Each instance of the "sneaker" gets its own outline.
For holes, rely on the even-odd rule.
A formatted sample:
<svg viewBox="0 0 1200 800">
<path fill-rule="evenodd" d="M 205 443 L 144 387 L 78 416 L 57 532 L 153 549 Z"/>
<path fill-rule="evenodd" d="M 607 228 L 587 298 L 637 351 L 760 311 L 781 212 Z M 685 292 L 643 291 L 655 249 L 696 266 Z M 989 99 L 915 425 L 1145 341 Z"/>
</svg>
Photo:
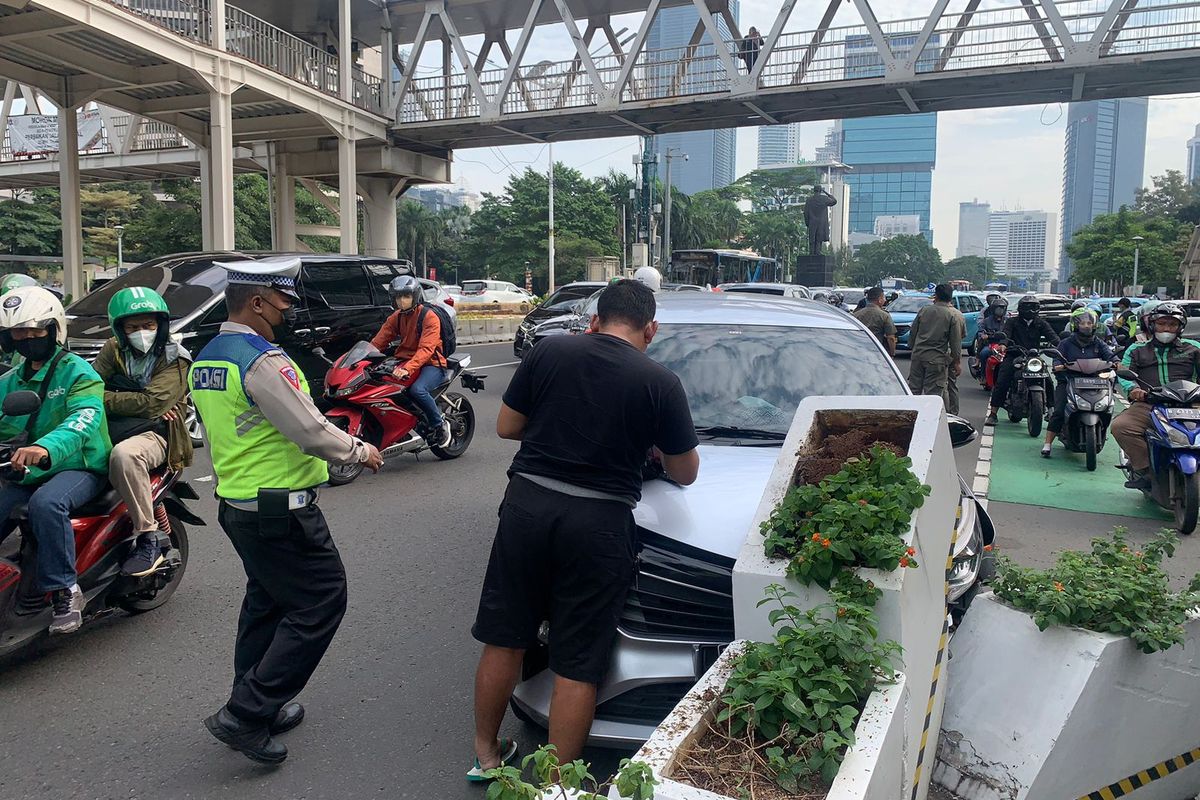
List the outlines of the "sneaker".
<svg viewBox="0 0 1200 800">
<path fill-rule="evenodd" d="M 1124 484 L 1126 488 L 1141 490 L 1149 490 L 1151 486 L 1150 478 L 1147 472 L 1131 471 L 1129 479 Z"/>
<path fill-rule="evenodd" d="M 1051 457 L 1051 445 L 1044 445 L 1041 450 L 1041 457 L 1048 459 Z"/>
<path fill-rule="evenodd" d="M 49 633 L 72 633 L 78 630 L 82 624 L 82 613 L 85 603 L 83 595 L 79 585 L 75 584 L 69 589 L 55 590 L 52 594 L 53 617 L 49 629 Z"/>
<path fill-rule="evenodd" d="M 138 538 L 134 549 L 123 563 L 121 569 L 122 574 L 131 577 L 142 577 L 152 573 L 164 560 L 163 552 L 157 541 L 158 536 L 154 533 L 142 533 Z"/>
<path fill-rule="evenodd" d="M 988 414 L 985 420 L 985 426 L 995 426 L 997 423 L 997 416 L 995 412 L 991 410 Z"/>
<path fill-rule="evenodd" d="M 449 446 L 452 440 L 452 432 L 450 426 L 449 421 L 444 419 L 441 426 L 435 435 L 438 439 L 438 448 L 445 448 Z"/>
</svg>

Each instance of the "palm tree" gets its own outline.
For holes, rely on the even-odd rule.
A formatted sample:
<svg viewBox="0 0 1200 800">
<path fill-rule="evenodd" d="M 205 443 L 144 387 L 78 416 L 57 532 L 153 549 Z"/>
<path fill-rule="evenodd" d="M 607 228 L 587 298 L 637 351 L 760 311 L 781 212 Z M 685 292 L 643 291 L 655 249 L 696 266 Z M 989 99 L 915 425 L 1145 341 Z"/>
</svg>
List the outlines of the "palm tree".
<svg viewBox="0 0 1200 800">
<path fill-rule="evenodd" d="M 400 242 L 404 245 L 415 268 L 417 261 L 417 254 L 428 246 L 427 238 L 430 225 L 429 221 L 432 216 L 423 206 L 413 200 L 404 200 L 398 208 L 397 221 Z"/>
</svg>

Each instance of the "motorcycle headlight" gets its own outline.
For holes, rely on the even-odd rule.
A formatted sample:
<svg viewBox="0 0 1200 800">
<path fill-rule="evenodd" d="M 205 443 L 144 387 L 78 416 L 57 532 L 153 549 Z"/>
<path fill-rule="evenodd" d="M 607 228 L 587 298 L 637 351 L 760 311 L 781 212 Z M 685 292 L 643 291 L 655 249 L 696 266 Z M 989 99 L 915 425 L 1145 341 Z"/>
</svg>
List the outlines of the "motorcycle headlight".
<svg viewBox="0 0 1200 800">
<path fill-rule="evenodd" d="M 1039 372 L 1043 370 L 1044 366 L 1040 360 L 1036 359 L 1031 359 L 1026 366 L 1027 371 L 1032 372 Z"/>
<path fill-rule="evenodd" d="M 1093 405 L 1093 410 L 1098 412 L 1107 410 L 1111 407 L 1113 403 L 1111 395 L 1102 395 Z"/>
<path fill-rule="evenodd" d="M 367 377 L 366 372 L 361 372 L 355 376 L 343 387 L 333 392 L 331 396 L 335 398 L 341 398 L 346 397 L 353 393 L 366 381 Z"/>
</svg>

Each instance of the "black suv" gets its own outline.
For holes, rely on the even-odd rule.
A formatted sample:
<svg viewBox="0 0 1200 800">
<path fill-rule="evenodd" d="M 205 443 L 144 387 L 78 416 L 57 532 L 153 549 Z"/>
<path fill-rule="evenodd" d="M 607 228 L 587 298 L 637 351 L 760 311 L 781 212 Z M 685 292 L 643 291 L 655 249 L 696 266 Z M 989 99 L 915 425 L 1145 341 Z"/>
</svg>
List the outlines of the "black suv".
<svg viewBox="0 0 1200 800">
<path fill-rule="evenodd" d="M 318 345 L 334 360 L 359 340 L 372 338 L 392 310 L 386 287 L 398 275 L 414 273 L 409 261 L 365 256 L 298 254 L 303 263 L 299 284 L 302 300 L 294 330 L 278 342 L 306 374 L 313 396 L 320 396 L 328 364 L 312 352 Z M 115 293 L 125 287 L 149 287 L 164 296 L 172 315 L 171 331 L 181 336 L 183 345 L 195 356 L 215 336 L 228 315 L 224 301 L 227 271 L 213 262 L 263 258 L 271 253 L 214 252 L 172 255 L 149 261 L 127 272 L 67 308 L 69 348 L 91 362 L 111 335 L 107 314 L 108 303 Z M 428 298 L 438 290 L 434 282 L 421 280 Z"/>
<path fill-rule="evenodd" d="M 538 337 L 534 330 L 543 323 L 560 318 L 572 317 L 577 314 L 586 300 L 606 286 L 606 282 L 588 281 L 580 281 L 568 284 L 559 288 L 542 303 L 529 312 L 522 321 L 515 335 L 513 348 L 515 357 L 522 359 Z"/>
</svg>

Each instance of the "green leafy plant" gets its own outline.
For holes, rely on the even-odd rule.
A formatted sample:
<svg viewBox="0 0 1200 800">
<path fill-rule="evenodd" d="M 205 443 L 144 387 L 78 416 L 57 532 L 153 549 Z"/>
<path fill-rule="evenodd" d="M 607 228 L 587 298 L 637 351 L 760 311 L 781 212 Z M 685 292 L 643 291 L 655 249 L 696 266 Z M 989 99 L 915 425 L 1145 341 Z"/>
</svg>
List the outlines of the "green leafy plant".
<svg viewBox="0 0 1200 800">
<path fill-rule="evenodd" d="M 524 758 L 520 770 L 514 766 L 502 766 L 487 771 L 486 776 L 490 781 L 486 795 L 487 800 L 542 800 L 548 798 L 567 800 L 606 800 L 600 792 L 600 784 L 590 772 L 590 765 L 579 759 L 565 764 L 560 763 L 555 746 L 547 744 Z M 648 764 L 624 758 L 620 763 L 617 774 L 610 780 L 622 798 L 633 800 L 652 800 L 657 783 Z M 537 784 L 527 783 L 523 777 L 524 770 L 530 770 Z"/>
<path fill-rule="evenodd" d="M 1143 547 L 1128 543 L 1126 529 L 1117 527 L 1110 538 L 1093 538 L 1091 552 L 1067 551 L 1060 554 L 1054 567 L 1044 570 L 1022 567 L 1006 558 L 1000 559 L 994 589 L 997 596 L 1017 608 L 1030 613 L 1039 629 L 1044 630 L 1053 625 L 1072 626 L 1130 637 L 1143 652 L 1150 653 L 1167 649 L 1184 641 L 1184 625 L 1190 610 L 1200 605 L 1200 575 L 1195 576 L 1185 592 L 1172 592 L 1161 562 L 1174 554 L 1177 537 L 1173 531 L 1164 530 Z"/>
<path fill-rule="evenodd" d="M 911 470 L 911 461 L 876 443 L 864 456 L 848 459 L 840 470 L 815 484 L 793 486 L 761 527 L 768 557 L 789 558 L 788 575 L 805 584 L 816 583 L 828 590 L 845 567 L 867 567 L 890 571 L 900 567 L 916 567 L 915 550 L 905 545 L 902 537 L 908 529 L 913 511 L 920 507 L 931 488 L 922 485 Z"/>
</svg>

